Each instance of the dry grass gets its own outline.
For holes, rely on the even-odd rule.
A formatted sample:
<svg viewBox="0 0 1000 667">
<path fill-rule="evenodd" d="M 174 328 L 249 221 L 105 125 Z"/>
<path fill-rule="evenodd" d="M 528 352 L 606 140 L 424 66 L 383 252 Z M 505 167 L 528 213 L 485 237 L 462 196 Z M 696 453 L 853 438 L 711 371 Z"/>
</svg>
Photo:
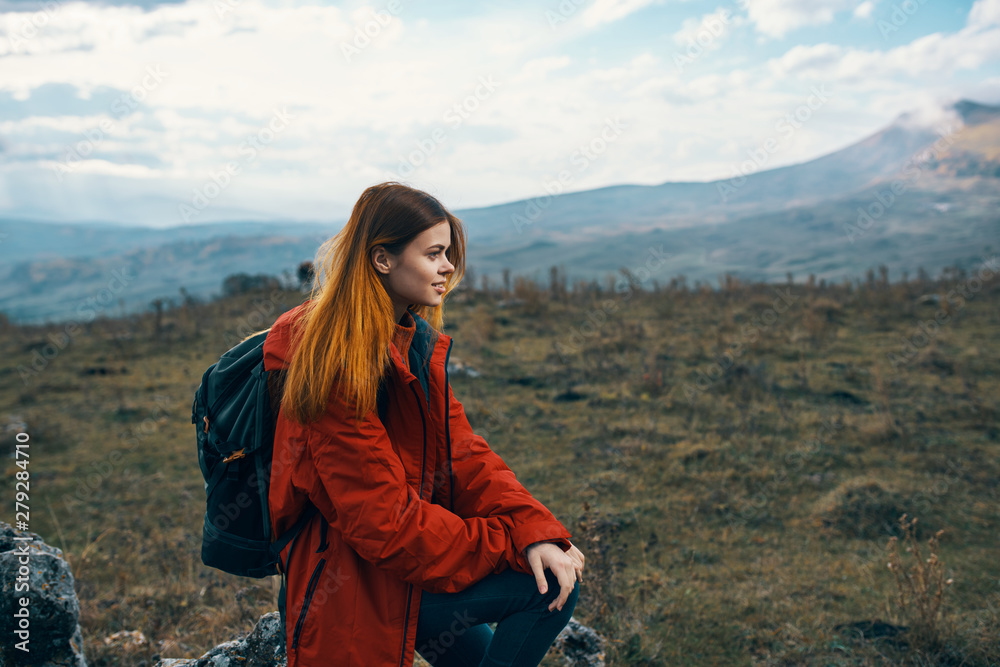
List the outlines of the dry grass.
<svg viewBox="0 0 1000 667">
<path fill-rule="evenodd" d="M 945 579 L 945 567 L 938 555 L 940 539 L 945 531 L 939 530 L 927 540 L 928 558 L 924 558 L 915 530 L 917 518 L 908 519 L 904 513 L 899 520 L 906 552 L 912 556 L 912 562 L 905 562 L 899 551 L 899 539 L 895 536 L 890 539 L 887 549 L 889 556 L 888 567 L 894 576 L 898 591 L 899 614 L 910 621 L 911 629 L 910 636 L 928 646 L 935 647 L 941 643 L 943 634 L 941 623 L 946 589 L 954 583 L 952 578 Z"/>
<path fill-rule="evenodd" d="M 1000 360 L 994 352 L 1000 293 L 989 280 L 908 363 L 894 366 L 886 359 L 932 310 L 918 301 L 926 293 L 947 293 L 956 283 L 790 288 L 797 301 L 764 328 L 762 319 L 776 298 L 771 286 L 728 282 L 726 291 L 691 290 L 674 280 L 673 288 L 630 296 L 576 292 L 557 300 L 517 282 L 518 297 L 465 293 L 448 310 L 446 331 L 455 337 L 454 355 L 482 373 L 478 378 L 455 375 L 451 381 L 472 422 L 530 490 L 563 519 L 589 560 L 576 617 L 607 635 L 610 665 L 994 665 L 1000 663 L 1000 563 L 996 558 L 1000 480 Z M 88 663 L 97 666 L 151 664 L 155 656 L 188 657 L 249 630 L 256 617 L 275 608 L 276 582 L 235 578 L 201 566 L 199 552 L 204 495 L 189 421 L 191 398 L 203 372 L 250 323 L 264 326 L 303 298 L 301 293 L 247 294 L 224 301 L 163 310 L 158 326 L 153 314 L 85 323 L 69 345 L 23 383 L 17 366 L 27 366 L 62 328 L 9 326 L 0 340 L 0 400 L 6 421 L 24 420 L 32 437 L 32 529 L 66 552 L 77 578 Z M 934 649 L 921 648 L 911 636 L 863 640 L 836 629 L 848 623 L 873 628 L 875 620 L 913 625 L 894 602 L 900 595 L 883 547 L 905 511 L 930 529 L 949 528 L 933 551 L 954 579 L 939 608 L 948 610 Z M 103 639 L 123 631 L 141 631 L 149 643 L 129 646 Z M 757 320 L 755 336 L 743 328 Z"/>
</svg>

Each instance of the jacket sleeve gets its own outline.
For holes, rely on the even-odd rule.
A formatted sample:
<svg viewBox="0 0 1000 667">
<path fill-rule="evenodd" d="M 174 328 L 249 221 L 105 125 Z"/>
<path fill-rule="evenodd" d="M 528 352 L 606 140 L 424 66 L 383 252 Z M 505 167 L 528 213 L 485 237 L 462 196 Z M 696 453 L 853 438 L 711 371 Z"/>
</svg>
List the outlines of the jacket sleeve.
<svg viewBox="0 0 1000 667">
<path fill-rule="evenodd" d="M 532 496 L 520 483 L 513 472 L 489 446 L 484 438 L 473 433 L 462 404 L 455 398 L 449 383 L 448 387 L 450 440 L 453 480 L 453 509 L 458 516 L 500 518 L 507 529 L 514 547 L 513 558 L 508 558 L 508 564 L 517 571 L 532 573 L 523 550 L 533 542 L 552 541 L 565 551 L 570 548 L 570 533 L 543 504 Z"/>
<path fill-rule="evenodd" d="M 382 423 L 372 411 L 357 425 L 353 418 L 353 410 L 332 399 L 327 414 L 309 429 L 307 448 L 319 482 L 325 489 L 333 508 L 333 516 L 325 516 L 330 524 L 342 534 L 344 541 L 364 559 L 424 589 L 436 592 L 458 592 L 493 572 L 502 570 L 515 557 L 504 518 L 483 516 L 463 518 L 443 506 L 420 499 L 416 491 L 407 483 L 403 466 Z"/>
</svg>

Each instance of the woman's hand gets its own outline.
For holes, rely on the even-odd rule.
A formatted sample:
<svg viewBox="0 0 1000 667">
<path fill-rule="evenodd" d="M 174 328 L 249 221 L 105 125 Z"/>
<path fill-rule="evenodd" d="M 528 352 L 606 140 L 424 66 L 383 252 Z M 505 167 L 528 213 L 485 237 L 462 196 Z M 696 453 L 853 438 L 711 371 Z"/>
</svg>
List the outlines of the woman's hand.
<svg viewBox="0 0 1000 667">
<path fill-rule="evenodd" d="M 556 544 L 549 542 L 537 542 L 526 547 L 525 554 L 532 571 L 535 577 L 539 592 L 544 595 L 547 591 L 547 582 L 544 572 L 545 568 L 550 569 L 556 577 L 560 585 L 560 594 L 548 607 L 549 611 L 556 609 L 562 610 L 564 604 L 573 590 L 576 579 L 582 580 L 582 572 L 584 565 L 584 556 L 574 545 L 566 553 Z"/>
<path fill-rule="evenodd" d="M 581 582 L 583 581 L 582 576 L 582 572 L 584 568 L 585 560 L 584 554 L 576 547 L 571 542 L 571 547 L 568 551 L 564 552 L 574 561 L 577 579 Z"/>
</svg>

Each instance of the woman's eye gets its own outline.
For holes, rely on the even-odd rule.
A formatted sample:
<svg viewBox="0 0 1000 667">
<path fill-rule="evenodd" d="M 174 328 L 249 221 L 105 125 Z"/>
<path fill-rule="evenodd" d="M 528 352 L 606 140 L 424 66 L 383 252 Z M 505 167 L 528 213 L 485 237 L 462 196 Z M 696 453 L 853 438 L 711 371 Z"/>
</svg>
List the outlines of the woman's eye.
<svg viewBox="0 0 1000 667">
<path fill-rule="evenodd" d="M 436 257 L 439 253 L 439 251 L 434 251 L 436 252 L 431 253 L 431 255 L 429 255 L 433 258 L 437 258 Z"/>
</svg>

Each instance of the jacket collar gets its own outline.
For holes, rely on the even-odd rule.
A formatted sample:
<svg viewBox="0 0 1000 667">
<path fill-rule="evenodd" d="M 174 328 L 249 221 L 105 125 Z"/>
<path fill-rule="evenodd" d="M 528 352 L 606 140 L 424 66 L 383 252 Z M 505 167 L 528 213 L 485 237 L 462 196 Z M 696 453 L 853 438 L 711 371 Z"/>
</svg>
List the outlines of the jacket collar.
<svg viewBox="0 0 1000 667">
<path fill-rule="evenodd" d="M 441 334 L 431 327 L 426 320 L 410 308 L 406 309 L 413 318 L 415 325 L 415 330 L 409 346 L 407 359 L 409 368 L 402 364 L 401 356 L 397 365 L 399 372 L 406 383 L 415 380 L 419 381 L 430 406 L 430 362 L 439 340 L 445 344 L 449 344 L 451 340 L 448 336 Z"/>
</svg>

